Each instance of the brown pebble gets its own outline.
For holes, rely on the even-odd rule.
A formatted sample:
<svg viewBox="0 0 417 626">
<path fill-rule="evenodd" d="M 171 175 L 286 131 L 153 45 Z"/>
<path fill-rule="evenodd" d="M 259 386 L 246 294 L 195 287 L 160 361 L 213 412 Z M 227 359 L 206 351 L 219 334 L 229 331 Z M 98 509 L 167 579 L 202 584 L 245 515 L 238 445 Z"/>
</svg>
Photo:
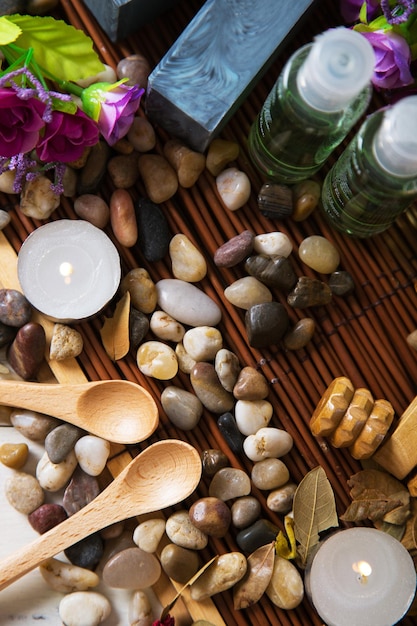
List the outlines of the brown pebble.
<svg viewBox="0 0 417 626">
<path fill-rule="evenodd" d="M 202 467 L 204 475 L 210 478 L 214 476 L 219 469 L 226 467 L 230 465 L 229 460 L 224 452 L 220 450 L 216 449 L 208 449 L 203 451 L 201 456 L 202 460 Z"/>
<path fill-rule="evenodd" d="M 315 321 L 311 318 L 302 318 L 286 333 L 283 339 L 283 344 L 286 349 L 294 351 L 301 349 L 307 345 L 313 337 L 315 330 Z"/>
<path fill-rule="evenodd" d="M 225 167 L 233 161 L 236 160 L 239 155 L 240 150 L 239 146 L 236 142 L 220 139 L 214 139 L 209 146 L 206 159 L 206 167 L 211 174 L 217 177 Z"/>
<path fill-rule="evenodd" d="M 10 365 L 17 374 L 25 380 L 35 380 L 39 372 L 41 366 L 44 360 L 44 356 L 46 345 L 46 336 L 42 325 L 36 322 L 29 322 L 19 329 L 8 351 L 8 360 Z"/>
<path fill-rule="evenodd" d="M 244 400 L 251 401 L 262 400 L 266 398 L 269 392 L 269 385 L 267 380 L 263 374 L 252 366 L 245 366 L 240 372 L 233 390 L 234 397 L 238 400 Z"/>
<path fill-rule="evenodd" d="M 107 171 L 115 187 L 118 188 L 126 189 L 134 186 L 138 179 L 138 171 L 137 167 L 138 161 L 138 156 L 136 152 L 129 155 L 118 155 L 111 158 L 107 164 Z"/>
<path fill-rule="evenodd" d="M 128 81 L 124 84 L 131 85 L 138 85 L 143 88 L 146 88 L 148 79 L 151 69 L 149 62 L 142 54 L 132 54 L 119 61 L 116 68 L 116 72 L 118 79 L 128 78 Z"/>
<path fill-rule="evenodd" d="M 8 326 L 18 328 L 23 326 L 30 321 L 32 313 L 32 307 L 24 295 L 24 294 L 17 290 L 4 288 L 6 289 L 0 289 L 0 322 Z"/>
<path fill-rule="evenodd" d="M 185 188 L 190 188 L 196 183 L 200 175 L 203 171 L 205 167 L 205 156 L 201 153 L 192 150 L 177 140 L 171 139 L 165 143 L 163 150 L 165 156 L 177 173 L 179 184 Z"/>
<path fill-rule="evenodd" d="M 200 559 L 198 553 L 194 550 L 178 546 L 173 543 L 168 543 L 163 549 L 160 556 L 161 564 L 164 571 L 170 578 L 182 584 L 187 583 L 197 572 L 200 566 Z"/>
<path fill-rule="evenodd" d="M 94 194 L 82 194 L 75 199 L 74 204 L 74 210 L 78 217 L 89 222 L 100 229 L 104 229 L 109 220 L 110 213 L 109 206 L 103 198 Z"/>
<path fill-rule="evenodd" d="M 155 203 L 159 204 L 171 198 L 176 192 L 178 188 L 178 180 L 177 175 L 174 169 L 170 164 L 165 157 L 157 154 L 142 154 L 138 160 L 138 168 L 150 200 Z"/>
<path fill-rule="evenodd" d="M 316 181 L 310 180 L 306 180 L 294 185 L 292 190 L 293 192 L 293 197 L 294 207 L 292 215 L 292 219 L 297 222 L 303 221 L 314 211 L 318 204 L 321 193 L 321 187 Z"/>
<path fill-rule="evenodd" d="M 127 134 L 127 137 L 133 148 L 139 152 L 147 152 L 153 149 L 156 143 L 156 135 L 153 127 L 146 117 L 136 116 L 133 121 L 131 126 Z"/>
<path fill-rule="evenodd" d="M 95 192 L 98 188 L 101 181 L 105 175 L 108 161 L 110 154 L 110 149 L 108 145 L 105 141 L 100 141 L 92 147 L 85 165 L 80 171 L 77 183 L 77 191 L 78 195 Z"/>
<path fill-rule="evenodd" d="M 224 537 L 228 530 L 231 520 L 231 511 L 227 504 L 217 497 L 204 497 L 193 503 L 189 510 L 190 519 L 194 526 L 207 535 L 219 538 Z"/>
<path fill-rule="evenodd" d="M 11 468 L 16 469 L 20 469 L 25 464 L 28 457 L 29 449 L 27 443 L 3 443 L 0 447 L 0 462 L 4 465 Z"/>
<path fill-rule="evenodd" d="M 131 247 L 136 243 L 138 236 L 138 230 L 133 201 L 129 192 L 124 189 L 116 189 L 112 194 L 110 200 L 110 217 L 113 233 L 120 244 L 126 247 Z"/>
</svg>

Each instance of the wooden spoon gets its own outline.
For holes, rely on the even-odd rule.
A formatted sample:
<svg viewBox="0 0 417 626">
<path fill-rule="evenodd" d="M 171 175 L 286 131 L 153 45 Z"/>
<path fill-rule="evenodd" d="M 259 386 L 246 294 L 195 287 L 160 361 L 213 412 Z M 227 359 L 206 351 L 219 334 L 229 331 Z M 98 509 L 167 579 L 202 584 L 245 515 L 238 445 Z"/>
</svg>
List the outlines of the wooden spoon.
<svg viewBox="0 0 417 626">
<path fill-rule="evenodd" d="M 162 509 L 182 501 L 196 489 L 201 477 L 201 461 L 199 453 L 188 443 L 174 439 L 160 441 L 150 446 L 132 460 L 129 464 L 94 500 L 74 514 L 50 530 L 43 534 L 28 546 L 24 546 L 0 562 L 0 590 L 6 587 L 41 564 L 45 560 L 56 555 L 77 542 L 113 523 L 136 516 Z"/>
<path fill-rule="evenodd" d="M 136 383 L 123 380 L 108 380 L 75 384 L 47 384 L 43 383 L 0 380 L 0 404 L 20 408 L 28 409 L 55 417 L 79 427 L 93 434 L 115 443 L 130 444 L 141 442 L 150 436 L 157 429 L 159 417 L 157 406 L 149 392 Z"/>
</svg>

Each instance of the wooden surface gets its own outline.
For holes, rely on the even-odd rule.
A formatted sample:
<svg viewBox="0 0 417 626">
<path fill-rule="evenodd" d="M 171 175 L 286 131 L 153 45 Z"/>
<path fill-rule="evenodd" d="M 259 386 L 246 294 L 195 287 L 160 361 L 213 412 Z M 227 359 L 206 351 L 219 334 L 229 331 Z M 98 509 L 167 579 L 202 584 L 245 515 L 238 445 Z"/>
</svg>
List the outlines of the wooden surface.
<svg viewBox="0 0 417 626">
<path fill-rule="evenodd" d="M 256 199 L 262 181 L 249 162 L 246 143 L 250 126 L 291 51 L 310 41 L 315 34 L 341 22 L 334 0 L 319 0 L 314 11 L 294 40 L 268 71 L 220 135 L 238 142 L 241 149 L 236 165 L 249 175 L 253 191 L 247 205 L 235 213 L 227 212 L 217 194 L 213 177 L 206 171 L 190 190 L 180 189 L 172 199 L 162 205 L 172 233 L 186 233 L 205 255 L 208 263 L 208 274 L 200 286 L 221 306 L 223 317 L 220 327 L 227 347 L 237 353 L 242 366 L 253 365 L 264 373 L 270 384 L 269 398 L 274 408 L 272 425 L 286 429 L 294 438 L 295 447 L 285 459 L 293 480 L 300 481 L 308 470 L 321 464 L 334 489 L 338 514 L 342 515 L 350 501 L 347 479 L 361 467 L 345 449 L 334 449 L 324 440 L 317 440 L 310 433 L 309 420 L 323 392 L 335 377 L 348 376 L 355 386 L 369 388 L 375 399 L 384 398 L 392 403 L 395 411 L 394 426 L 416 395 L 417 352 L 408 345 L 407 337 L 417 326 L 415 281 L 417 272 L 417 213 L 414 207 L 385 233 L 366 241 L 351 239 L 330 230 L 317 211 L 303 223 L 271 221 L 259 213 Z M 218 246 L 245 229 L 260 234 L 279 230 L 287 233 L 295 247 L 291 259 L 298 275 L 317 275 L 302 264 L 297 255 L 299 243 L 310 234 L 324 234 L 338 247 L 341 257 L 340 269 L 348 270 L 353 275 L 356 287 L 354 294 L 344 299 L 334 297 L 330 305 L 304 311 L 289 311 L 292 322 L 307 315 L 315 320 L 316 331 L 312 341 L 305 349 L 292 353 L 275 346 L 262 350 L 252 349 L 247 345 L 243 313 L 228 303 L 223 296 L 224 288 L 245 274 L 243 268 L 219 269 L 213 264 L 213 255 Z M 153 394 L 160 410 L 160 426 L 149 442 L 168 437 L 185 438 L 200 451 L 206 448 L 221 448 L 227 453 L 232 465 L 250 471 L 251 463 L 228 449 L 218 429 L 215 416 L 205 411 L 199 425 L 191 432 L 180 432 L 170 423 L 158 401 L 165 384 L 145 377 L 138 370 L 133 352 L 116 363 L 109 360 L 101 343 L 99 331 L 104 319 L 97 318 L 77 326 L 84 339 L 84 351 L 77 360 L 62 364 L 54 363 L 41 374 L 45 380 L 55 378 L 62 382 L 108 378 L 123 378 L 139 382 Z M 137 52 L 144 54 L 152 66 L 156 64 L 203 3 L 196 0 L 182 0 L 171 11 L 118 44 L 109 42 L 80 0 L 61 0 L 59 14 L 92 37 L 103 60 L 113 66 L 125 55 Z M 232 608 L 232 593 L 225 592 L 202 604 L 195 604 L 186 593 L 173 612 L 179 626 L 189 626 L 193 620 L 205 618 L 217 626 L 268 626 L 320 626 L 322 622 L 306 599 L 296 610 L 285 612 L 272 605 L 266 597 L 249 610 L 236 612 Z M 43 607 L 48 607 L 50 624 L 56 624 L 56 597 L 40 589 L 39 580 L 34 573 L 14 588 L 13 597 L 23 617 L 12 611 L 13 603 L 3 595 L 0 602 L 0 623 L 34 623 Z M 0 238 L 0 281 L 15 285 L 14 254 L 29 232 L 41 224 L 21 215 L 16 197 L 0 195 L 0 207 L 10 209 L 12 221 Z M 154 280 L 171 276 L 169 258 L 150 265 L 138 251 L 119 248 L 124 272 L 134 267 L 145 267 Z M 29 532 L 24 518 L 12 514 L 4 523 L 1 536 L 1 555 L 25 541 Z M 115 447 L 108 465 L 110 474 L 116 475 L 145 444 L 127 449 Z M 207 560 L 217 553 L 236 549 L 235 533 L 232 529 L 223 540 L 212 540 L 202 556 Z M 165 577 L 152 590 L 164 605 L 175 595 L 175 588 Z M 262 505 L 262 514 L 282 528 L 283 520 L 266 509 L 266 495 L 253 488 Z M 64 200 L 52 218 L 75 217 L 72 200 Z M 127 623 L 115 599 L 116 613 L 105 625 Z M 112 190 L 111 183 L 106 179 L 99 192 L 107 200 Z M 190 390 L 188 377 L 180 375 L 172 382 Z M 145 192 L 140 181 L 131 191 L 134 199 Z M 208 484 L 203 481 L 194 497 L 207 495 Z M 371 108 L 380 107 L 386 100 L 376 93 Z M 157 128 L 159 153 L 167 136 Z M 320 181 L 332 162 L 333 156 L 316 178 Z M 403 626 L 412 626 L 414 619 L 402 619 Z M 285 304 L 282 294 L 274 293 L 275 298 Z"/>
</svg>

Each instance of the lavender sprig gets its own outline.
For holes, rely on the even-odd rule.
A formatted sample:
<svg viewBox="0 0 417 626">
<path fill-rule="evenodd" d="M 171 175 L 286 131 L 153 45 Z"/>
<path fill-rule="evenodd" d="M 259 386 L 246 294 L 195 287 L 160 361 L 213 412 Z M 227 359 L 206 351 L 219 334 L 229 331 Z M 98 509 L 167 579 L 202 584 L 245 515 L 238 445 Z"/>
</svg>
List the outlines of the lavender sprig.
<svg viewBox="0 0 417 626">
<path fill-rule="evenodd" d="M 395 7 L 391 9 L 389 0 L 381 0 L 380 5 L 386 19 L 388 23 L 393 24 L 391 25 L 400 24 L 406 22 L 415 10 L 416 8 L 416 4 L 414 0 L 397 0 Z"/>
</svg>

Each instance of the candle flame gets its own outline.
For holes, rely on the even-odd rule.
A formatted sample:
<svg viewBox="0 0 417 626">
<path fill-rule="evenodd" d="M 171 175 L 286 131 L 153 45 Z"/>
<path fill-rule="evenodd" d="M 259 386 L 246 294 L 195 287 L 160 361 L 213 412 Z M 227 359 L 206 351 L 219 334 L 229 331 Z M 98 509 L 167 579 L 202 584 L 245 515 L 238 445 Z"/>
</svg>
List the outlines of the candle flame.
<svg viewBox="0 0 417 626">
<path fill-rule="evenodd" d="M 67 262 L 62 262 L 59 267 L 59 272 L 64 278 L 64 283 L 66 284 L 70 284 L 71 282 L 71 276 L 73 273 L 73 267 L 71 263 Z"/>
<path fill-rule="evenodd" d="M 353 571 L 357 573 L 359 582 L 365 584 L 368 578 L 372 572 L 372 567 L 368 562 L 364 561 L 358 561 L 360 562 L 353 563 L 352 567 Z"/>
</svg>

